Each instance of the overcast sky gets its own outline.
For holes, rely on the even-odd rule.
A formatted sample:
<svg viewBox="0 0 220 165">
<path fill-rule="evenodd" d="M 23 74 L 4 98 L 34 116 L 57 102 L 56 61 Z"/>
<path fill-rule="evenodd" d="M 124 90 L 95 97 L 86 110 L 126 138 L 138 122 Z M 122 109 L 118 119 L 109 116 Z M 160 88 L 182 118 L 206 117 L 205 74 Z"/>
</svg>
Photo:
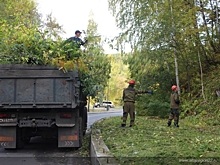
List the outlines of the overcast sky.
<svg viewBox="0 0 220 165">
<path fill-rule="evenodd" d="M 89 15 L 91 11 L 94 13 L 93 19 L 98 25 L 98 33 L 104 37 L 111 38 L 118 35 L 119 31 L 120 31 L 116 26 L 115 19 L 112 15 L 108 9 L 108 0 L 34 0 L 39 4 L 38 9 L 43 15 L 45 15 L 51 13 L 56 18 L 58 23 L 63 26 L 64 31 L 67 33 L 63 35 L 64 39 L 76 35 L 74 34 L 75 30 L 86 30 L 87 28 L 88 23 Z M 105 53 L 118 53 L 116 52 L 118 51 L 112 50 L 107 46 L 109 45 L 104 45 Z"/>
</svg>

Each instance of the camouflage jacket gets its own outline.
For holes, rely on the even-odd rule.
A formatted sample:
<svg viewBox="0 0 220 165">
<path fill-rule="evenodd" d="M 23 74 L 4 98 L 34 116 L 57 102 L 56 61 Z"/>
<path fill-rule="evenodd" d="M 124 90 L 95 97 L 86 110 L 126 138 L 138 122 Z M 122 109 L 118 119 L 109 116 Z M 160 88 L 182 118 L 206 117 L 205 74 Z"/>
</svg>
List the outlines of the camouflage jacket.
<svg viewBox="0 0 220 165">
<path fill-rule="evenodd" d="M 135 102 L 135 97 L 138 93 L 139 94 L 147 93 L 147 91 L 140 91 L 133 88 L 129 86 L 129 87 L 124 89 L 123 92 L 123 98 L 122 98 L 124 102 Z"/>
<path fill-rule="evenodd" d="M 175 93 L 171 93 L 170 102 L 170 108 L 174 109 L 178 109 L 179 107 L 180 102 L 179 97 L 177 92 L 173 92 Z"/>
</svg>

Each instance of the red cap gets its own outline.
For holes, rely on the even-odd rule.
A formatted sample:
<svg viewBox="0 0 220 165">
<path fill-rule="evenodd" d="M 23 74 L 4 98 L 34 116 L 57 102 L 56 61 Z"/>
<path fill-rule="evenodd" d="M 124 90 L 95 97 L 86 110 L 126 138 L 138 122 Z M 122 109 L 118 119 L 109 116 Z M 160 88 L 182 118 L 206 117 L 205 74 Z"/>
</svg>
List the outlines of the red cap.
<svg viewBox="0 0 220 165">
<path fill-rule="evenodd" d="M 134 80 L 130 80 L 129 83 L 130 84 L 131 84 L 135 85 L 135 81 Z"/>
<path fill-rule="evenodd" d="M 172 91 L 174 91 L 177 87 L 178 86 L 174 85 L 171 87 Z"/>
</svg>

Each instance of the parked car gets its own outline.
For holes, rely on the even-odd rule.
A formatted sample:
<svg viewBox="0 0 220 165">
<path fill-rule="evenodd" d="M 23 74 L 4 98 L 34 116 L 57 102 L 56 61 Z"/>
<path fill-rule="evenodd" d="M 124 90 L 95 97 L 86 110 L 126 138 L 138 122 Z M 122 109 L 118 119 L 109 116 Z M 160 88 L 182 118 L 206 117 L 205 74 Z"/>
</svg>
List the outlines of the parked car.
<svg viewBox="0 0 220 165">
<path fill-rule="evenodd" d="M 100 102 L 99 104 L 98 102 L 94 104 L 94 107 L 98 108 L 99 106 L 100 108 Z"/>
<path fill-rule="evenodd" d="M 114 108 L 114 105 L 112 101 L 103 101 L 103 107 L 107 108 L 105 107 L 110 106 L 110 108 Z"/>
<path fill-rule="evenodd" d="M 112 101 L 103 101 L 103 103 L 102 104 L 98 102 L 97 101 L 94 105 L 94 107 L 99 108 L 99 107 L 103 107 L 107 108 L 108 105 L 110 108 L 114 108 L 115 107 Z"/>
</svg>

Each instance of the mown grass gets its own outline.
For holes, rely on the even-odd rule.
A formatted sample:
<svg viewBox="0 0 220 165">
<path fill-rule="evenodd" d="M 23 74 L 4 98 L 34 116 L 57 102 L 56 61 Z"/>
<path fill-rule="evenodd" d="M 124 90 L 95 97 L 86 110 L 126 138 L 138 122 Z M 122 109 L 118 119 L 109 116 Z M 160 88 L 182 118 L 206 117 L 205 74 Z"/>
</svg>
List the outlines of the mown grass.
<svg viewBox="0 0 220 165">
<path fill-rule="evenodd" d="M 136 117 L 135 126 L 130 128 L 128 127 L 124 129 L 119 127 L 121 123 L 120 117 L 111 117 L 93 125 L 93 129 L 96 128 L 101 130 L 103 139 L 106 144 L 114 156 L 116 157 L 120 164 L 133 164 L 137 165 L 148 164 L 182 164 L 185 159 L 185 164 L 190 164 L 190 161 L 198 164 L 205 161 L 207 162 L 204 164 L 220 164 L 220 125 L 209 125 L 204 122 L 207 120 L 201 120 L 197 117 L 192 116 L 187 118 L 180 120 L 180 128 L 175 128 L 172 122 L 172 127 L 167 127 L 167 119 L 161 119 L 150 117 Z"/>
<path fill-rule="evenodd" d="M 82 145 L 79 149 L 79 152 L 82 157 L 90 157 L 90 143 L 91 139 L 90 141 L 91 137 L 91 133 L 92 132 L 88 133 L 83 137 L 83 141 Z"/>
</svg>

